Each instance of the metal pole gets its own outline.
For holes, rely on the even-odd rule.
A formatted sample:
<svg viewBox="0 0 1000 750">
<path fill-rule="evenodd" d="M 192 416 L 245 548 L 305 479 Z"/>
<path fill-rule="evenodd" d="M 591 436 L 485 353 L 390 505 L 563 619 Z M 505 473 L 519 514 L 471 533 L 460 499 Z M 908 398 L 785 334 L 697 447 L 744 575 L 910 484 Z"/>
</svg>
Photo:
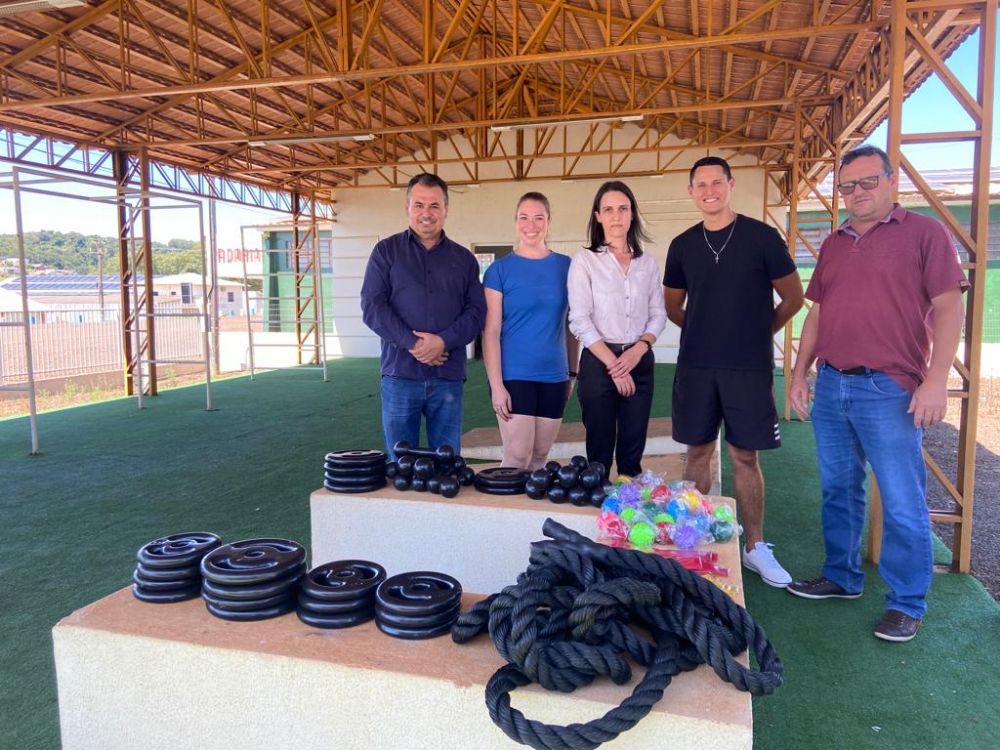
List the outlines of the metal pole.
<svg viewBox="0 0 1000 750">
<path fill-rule="evenodd" d="M 219 304 L 217 229 L 217 216 L 216 203 L 215 199 L 209 199 L 209 257 L 210 281 L 212 308 L 211 320 L 213 363 L 216 374 L 221 371 L 220 361 Z M 203 240 L 203 253 L 205 247 Z"/>
<path fill-rule="evenodd" d="M 206 278 L 206 265 L 204 255 L 206 246 L 205 241 L 203 205 L 200 201 L 197 205 L 198 213 L 198 220 L 202 251 L 201 276 L 202 283 L 201 316 L 203 353 L 206 383 L 206 411 L 212 411 L 212 369 L 210 339 L 210 335 L 213 331 L 217 332 L 217 325 L 213 327 L 213 321 L 209 311 L 209 300 L 205 297 L 209 292 L 209 288 Z M 211 264 L 212 278 L 212 297 L 217 313 L 217 287 L 215 280 L 214 251 Z M 210 217 L 213 212 L 214 203 L 210 203 Z M 216 360 L 216 370 L 218 370 L 217 358 Z M 216 344 L 216 358 L 218 353 Z M 217 316 L 214 320 L 217 324 Z"/>
<path fill-rule="evenodd" d="M 244 304 L 246 316 L 248 339 L 248 363 L 250 370 L 250 377 L 251 381 L 255 379 L 254 364 L 254 347 L 250 307 L 249 296 L 249 289 L 246 256 L 245 227 L 241 226 L 240 230 L 241 236 L 241 256 L 244 286 Z M 263 258 L 263 239 L 261 242 Z"/>
<path fill-rule="evenodd" d="M 27 273 L 24 245 L 19 176 L 18 168 L 14 168 L 12 176 L 15 201 L 15 222 L 20 270 L 20 282 L 26 363 L 28 382 L 29 416 L 31 439 L 31 455 L 37 455 L 39 451 L 39 442 L 37 420 L 37 408 L 31 339 L 31 325 L 26 277 Z"/>
</svg>

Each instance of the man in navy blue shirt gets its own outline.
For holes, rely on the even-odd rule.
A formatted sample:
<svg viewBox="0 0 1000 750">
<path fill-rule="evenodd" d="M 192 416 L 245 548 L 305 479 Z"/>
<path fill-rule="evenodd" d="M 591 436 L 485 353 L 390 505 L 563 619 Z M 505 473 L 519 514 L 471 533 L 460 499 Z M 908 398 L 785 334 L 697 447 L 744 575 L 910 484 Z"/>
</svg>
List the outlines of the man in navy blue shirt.
<svg viewBox="0 0 1000 750">
<path fill-rule="evenodd" d="M 419 445 L 421 415 L 426 416 L 427 442 L 432 449 L 448 444 L 459 452 L 462 423 L 463 384 L 466 377 L 466 347 L 483 329 L 486 307 L 477 262 L 469 250 L 446 237 L 443 230 L 448 208 L 448 190 L 446 182 L 436 175 L 424 173 L 413 176 L 408 185 L 406 199 L 409 228 L 377 243 L 368 261 L 361 292 L 361 304 L 364 323 L 381 337 L 381 373 L 382 421 L 387 451 L 394 460 L 393 446 L 401 439 Z"/>
</svg>

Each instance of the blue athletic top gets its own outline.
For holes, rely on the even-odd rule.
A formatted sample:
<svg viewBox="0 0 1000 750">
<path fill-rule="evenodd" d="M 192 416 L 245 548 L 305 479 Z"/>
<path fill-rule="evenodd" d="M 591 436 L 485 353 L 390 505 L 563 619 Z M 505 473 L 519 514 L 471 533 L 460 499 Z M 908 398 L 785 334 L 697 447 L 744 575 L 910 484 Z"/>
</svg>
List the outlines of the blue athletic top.
<svg viewBox="0 0 1000 750">
<path fill-rule="evenodd" d="M 544 259 L 530 259 L 511 253 L 492 263 L 484 275 L 484 287 L 503 293 L 503 313 L 500 337 L 502 373 L 504 380 L 528 380 L 544 382 L 564 382 L 567 378 L 566 326 L 568 303 L 567 281 L 570 258 L 551 251 Z"/>
</svg>

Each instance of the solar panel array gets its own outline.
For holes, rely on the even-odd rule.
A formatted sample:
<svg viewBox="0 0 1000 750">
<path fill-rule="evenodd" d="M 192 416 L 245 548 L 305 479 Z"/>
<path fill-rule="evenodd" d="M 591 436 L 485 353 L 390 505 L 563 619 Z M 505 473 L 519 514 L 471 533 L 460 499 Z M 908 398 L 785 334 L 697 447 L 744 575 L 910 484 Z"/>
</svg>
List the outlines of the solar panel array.
<svg viewBox="0 0 1000 750">
<path fill-rule="evenodd" d="M 65 274 L 44 274 L 27 277 L 26 281 L 29 292 L 47 292 L 56 294 L 85 293 L 97 293 L 99 286 L 99 277 L 95 275 Z M 103 288 L 105 293 L 117 291 L 120 285 L 120 278 L 116 275 L 104 275 L 103 280 Z M 20 291 L 20 278 L 14 277 L 0 284 L 0 288 L 12 291 Z M 139 276 L 138 281 L 142 284 L 143 277 Z"/>
</svg>

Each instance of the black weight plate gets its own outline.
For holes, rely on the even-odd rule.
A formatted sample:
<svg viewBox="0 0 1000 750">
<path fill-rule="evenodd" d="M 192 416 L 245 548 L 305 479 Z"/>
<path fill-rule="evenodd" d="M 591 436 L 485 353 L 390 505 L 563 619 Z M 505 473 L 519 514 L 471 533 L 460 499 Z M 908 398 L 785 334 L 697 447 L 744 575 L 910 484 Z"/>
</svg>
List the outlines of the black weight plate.
<svg viewBox="0 0 1000 750">
<path fill-rule="evenodd" d="M 341 476 L 337 474 L 329 472 L 324 472 L 324 478 L 327 483 L 349 487 L 366 485 L 385 481 L 386 476 L 383 470 L 378 473 L 374 473 L 362 476 Z"/>
<path fill-rule="evenodd" d="M 358 613 L 369 610 L 374 614 L 374 597 L 366 597 L 359 600 L 337 601 L 328 601 L 314 598 L 300 592 L 298 599 L 298 608 L 317 614 L 339 614 Z"/>
<path fill-rule="evenodd" d="M 402 615 L 379 608 L 375 610 L 376 618 L 380 623 L 408 629 L 436 627 L 440 625 L 452 623 L 459 615 L 461 603 L 459 599 L 450 609 L 439 612 L 423 615 Z"/>
<path fill-rule="evenodd" d="M 380 631 L 392 637 L 409 640 L 427 639 L 441 636 L 450 632 L 451 628 L 451 623 L 446 624 L 431 628 L 423 629 L 407 629 L 381 623 L 376 620 L 376 625 Z"/>
<path fill-rule="evenodd" d="M 369 478 L 386 476 L 386 464 L 380 463 L 374 466 L 360 468 L 354 467 L 342 468 L 332 467 L 328 465 L 324 465 L 324 470 L 325 476 L 335 479 Z"/>
<path fill-rule="evenodd" d="M 243 584 L 248 585 L 273 581 L 283 577 L 303 564 L 306 554 L 305 548 L 300 544 L 292 540 L 268 538 L 243 540 L 223 546 L 211 552 L 202 559 L 201 568 L 203 576 L 212 582 L 239 585 Z"/>
<path fill-rule="evenodd" d="M 202 591 L 202 598 L 209 604 L 218 609 L 233 612 L 264 610 L 294 600 L 294 592 L 286 592 L 262 599 L 234 600 L 216 597 Z"/>
<path fill-rule="evenodd" d="M 137 561 L 150 568 L 178 568 L 196 565 L 204 555 L 222 544 L 219 536 L 210 532 L 187 532 L 161 537 L 146 544 L 137 551 Z"/>
<path fill-rule="evenodd" d="M 340 483 L 333 483 L 326 479 L 323 484 L 324 488 L 330 491 L 345 494 L 359 494 L 373 491 L 386 487 L 387 483 L 384 477 L 369 484 L 363 485 L 344 485 Z"/>
<path fill-rule="evenodd" d="M 379 564 L 363 560 L 344 560 L 330 562 L 310 570 L 302 580 L 301 589 L 310 597 L 330 601 L 351 601 L 361 599 L 373 599 L 376 588 L 387 578 L 385 569 Z"/>
<path fill-rule="evenodd" d="M 340 614 L 320 614 L 306 610 L 299 609 L 295 611 L 302 622 L 311 626 L 320 628 L 335 629 L 351 627 L 370 621 L 374 616 L 374 611 L 365 611 L 356 613 Z"/>
<path fill-rule="evenodd" d="M 343 450 L 327 453 L 324 457 L 324 463 L 333 466 L 368 466 L 373 465 L 379 462 L 385 463 L 386 459 L 386 453 L 376 450 Z"/>
<path fill-rule="evenodd" d="M 415 571 L 394 576 L 385 580 L 376 590 L 376 607 L 380 610 L 402 615 L 427 615 L 447 610 L 461 600 L 462 590 L 461 584 L 454 578 L 446 574 L 430 571 Z"/>
<path fill-rule="evenodd" d="M 363 464 L 336 464 L 328 462 L 324 462 L 324 471 L 331 473 L 335 473 L 342 472 L 347 473 L 360 472 L 380 472 L 384 471 L 385 461 L 381 460 L 376 460 L 369 463 Z"/>
<path fill-rule="evenodd" d="M 304 562 L 287 575 L 276 580 L 257 584 L 241 585 L 219 584 L 206 579 L 202 582 L 203 590 L 212 596 L 232 600 L 262 599 L 298 588 L 305 568 Z"/>
<path fill-rule="evenodd" d="M 510 467 L 495 467 L 480 471 L 476 476 L 477 480 L 485 481 L 494 486 L 514 486 L 518 485 L 523 486 L 530 475 L 528 471 Z"/>
<path fill-rule="evenodd" d="M 270 607 L 256 610 L 242 611 L 237 611 L 227 610 L 215 607 L 207 601 L 205 603 L 206 609 L 212 614 L 222 619 L 237 621 L 254 621 L 272 618 L 285 614 L 291 611 L 295 608 L 295 600 L 292 598 L 284 603 Z"/>
<path fill-rule="evenodd" d="M 167 591 L 187 588 L 193 586 L 200 586 L 202 581 L 200 573 L 193 577 L 182 578 L 170 580 L 154 580 L 145 578 L 138 570 L 134 570 L 132 577 L 133 582 L 145 591 L 151 592 L 156 591 Z"/>
<path fill-rule="evenodd" d="M 525 490 L 524 486 L 518 487 L 497 488 L 490 486 L 481 486 L 478 482 L 473 482 L 476 489 L 484 494 L 503 496 L 524 494 Z"/>
<path fill-rule="evenodd" d="M 181 568 L 151 568 L 141 563 L 137 563 L 135 570 L 144 578 L 151 581 L 175 581 L 179 579 L 201 579 L 200 564 L 196 564 Z"/>
<path fill-rule="evenodd" d="M 138 599 L 144 602 L 153 603 L 173 603 L 187 600 L 195 598 L 200 595 L 201 586 L 192 586 L 187 588 L 168 591 L 151 591 L 143 588 L 133 583 L 132 588 L 133 595 Z"/>
</svg>

